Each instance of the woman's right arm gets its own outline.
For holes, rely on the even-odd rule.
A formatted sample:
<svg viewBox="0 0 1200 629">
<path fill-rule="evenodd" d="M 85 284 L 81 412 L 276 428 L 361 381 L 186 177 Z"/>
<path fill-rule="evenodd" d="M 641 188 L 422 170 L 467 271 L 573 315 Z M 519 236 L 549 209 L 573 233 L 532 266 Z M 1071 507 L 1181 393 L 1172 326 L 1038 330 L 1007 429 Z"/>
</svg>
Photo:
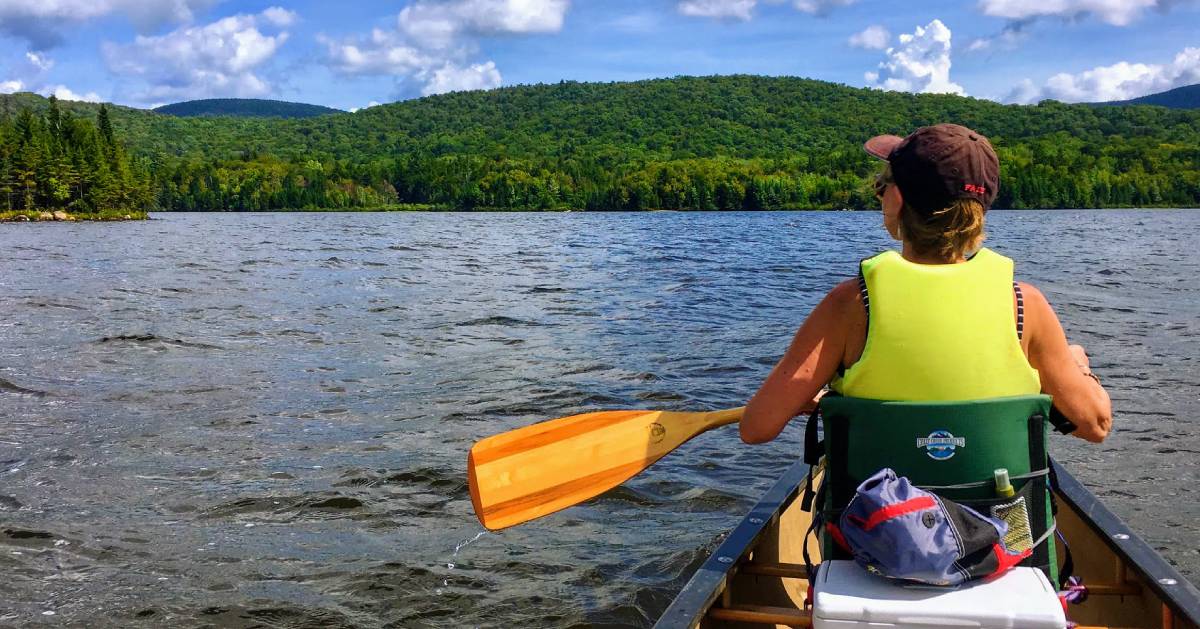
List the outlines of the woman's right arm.
<svg viewBox="0 0 1200 629">
<path fill-rule="evenodd" d="M 866 318 L 859 296 L 857 280 L 849 280 L 838 285 L 818 304 L 796 333 L 790 346 L 756 393 L 747 404 L 740 423 L 740 435 L 743 441 L 750 444 L 763 443 L 774 439 L 791 419 L 802 412 L 811 410 L 820 391 L 834 376 L 844 357 L 849 322 L 859 316 Z"/>
<path fill-rule="evenodd" d="M 1091 442 L 1099 443 L 1108 435 L 1112 422 L 1111 400 L 1097 379 L 1092 376 L 1086 354 L 1081 346 L 1069 345 L 1057 316 L 1043 294 L 1031 285 L 1021 283 L 1026 306 L 1027 328 L 1029 332 L 1029 362 L 1039 373 L 1043 392 L 1052 396 L 1054 405 L 1078 427 L 1072 434 Z"/>
</svg>

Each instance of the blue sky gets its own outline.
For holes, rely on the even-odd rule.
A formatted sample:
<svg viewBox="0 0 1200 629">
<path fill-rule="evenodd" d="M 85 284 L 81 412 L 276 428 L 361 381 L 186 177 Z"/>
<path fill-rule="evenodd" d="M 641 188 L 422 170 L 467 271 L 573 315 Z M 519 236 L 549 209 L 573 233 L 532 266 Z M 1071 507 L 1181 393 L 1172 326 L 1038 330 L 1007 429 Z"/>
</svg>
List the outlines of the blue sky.
<svg viewBox="0 0 1200 629">
<path fill-rule="evenodd" d="M 740 73 L 801 76 L 857 86 L 915 92 L 952 92 L 1004 102 L 1032 102 L 1049 97 L 1071 102 L 1128 98 L 1200 82 L 1200 0 L 992 0 L 909 2 L 858 0 L 433 0 L 351 2 L 216 0 L 0 0 L 0 92 L 31 91 L 77 100 L 101 100 L 139 107 L 208 97 L 254 97 L 301 101 L 349 109 L 447 91 L 564 80 L 617 81 L 657 77 Z"/>
</svg>

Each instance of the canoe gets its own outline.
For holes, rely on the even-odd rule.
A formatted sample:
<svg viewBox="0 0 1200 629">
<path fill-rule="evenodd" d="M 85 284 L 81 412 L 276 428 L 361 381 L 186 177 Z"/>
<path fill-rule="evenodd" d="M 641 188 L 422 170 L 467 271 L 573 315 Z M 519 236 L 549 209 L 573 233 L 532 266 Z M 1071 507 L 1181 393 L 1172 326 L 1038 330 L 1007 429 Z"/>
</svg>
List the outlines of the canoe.
<svg viewBox="0 0 1200 629">
<path fill-rule="evenodd" d="M 661 629 L 684 628 L 714 628 L 811 627 L 811 615 L 802 608 L 807 590 L 801 544 L 810 522 L 810 514 L 802 510 L 798 498 L 809 469 L 802 461 L 784 473 L 698 570 L 654 626 Z M 1089 589 L 1086 601 L 1069 606 L 1069 618 L 1083 629 L 1109 628 L 1200 629 L 1200 591 L 1183 577 L 1063 468 L 1055 464 L 1059 482 L 1057 523 L 1072 551 L 1076 574 Z M 813 561 L 819 561 L 819 546 L 811 536 L 807 541 Z"/>
</svg>

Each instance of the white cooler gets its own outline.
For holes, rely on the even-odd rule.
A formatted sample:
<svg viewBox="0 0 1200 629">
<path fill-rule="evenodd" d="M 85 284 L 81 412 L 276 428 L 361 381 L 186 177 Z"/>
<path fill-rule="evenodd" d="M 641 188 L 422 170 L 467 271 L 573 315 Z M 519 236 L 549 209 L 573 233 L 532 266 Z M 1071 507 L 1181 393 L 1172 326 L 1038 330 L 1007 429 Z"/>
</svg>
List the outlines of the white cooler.
<svg viewBox="0 0 1200 629">
<path fill-rule="evenodd" d="M 1065 629 L 1066 619 L 1055 590 L 1042 572 L 1035 568 L 1016 567 L 993 581 L 974 581 L 955 588 L 899 584 L 895 581 L 870 574 L 856 563 L 848 560 L 832 560 L 822 563 L 815 578 L 813 620 L 814 629 L 828 629 L 901 627 L 925 629 L 967 628 L 980 629 Z"/>
</svg>

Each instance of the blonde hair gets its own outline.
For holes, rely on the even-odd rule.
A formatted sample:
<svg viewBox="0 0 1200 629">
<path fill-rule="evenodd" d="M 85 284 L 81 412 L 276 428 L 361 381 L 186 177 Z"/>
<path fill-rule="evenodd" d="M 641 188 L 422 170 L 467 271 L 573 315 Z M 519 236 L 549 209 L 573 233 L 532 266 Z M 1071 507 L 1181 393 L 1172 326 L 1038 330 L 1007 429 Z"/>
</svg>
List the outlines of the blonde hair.
<svg viewBox="0 0 1200 629">
<path fill-rule="evenodd" d="M 967 256 L 981 247 L 986 235 L 984 231 L 985 208 L 978 200 L 965 198 L 953 201 L 950 205 L 927 216 L 911 207 L 905 200 L 901 213 L 899 226 L 901 238 L 910 244 L 916 253 L 951 260 Z M 880 177 L 887 181 L 892 182 L 889 166 Z"/>
<path fill-rule="evenodd" d="M 978 249 L 986 237 L 984 230 L 984 206 L 976 199 L 957 199 L 949 206 L 935 212 L 927 218 L 905 204 L 900 217 L 901 237 L 911 244 L 917 254 L 932 255 L 948 260 L 966 257 Z"/>
</svg>

